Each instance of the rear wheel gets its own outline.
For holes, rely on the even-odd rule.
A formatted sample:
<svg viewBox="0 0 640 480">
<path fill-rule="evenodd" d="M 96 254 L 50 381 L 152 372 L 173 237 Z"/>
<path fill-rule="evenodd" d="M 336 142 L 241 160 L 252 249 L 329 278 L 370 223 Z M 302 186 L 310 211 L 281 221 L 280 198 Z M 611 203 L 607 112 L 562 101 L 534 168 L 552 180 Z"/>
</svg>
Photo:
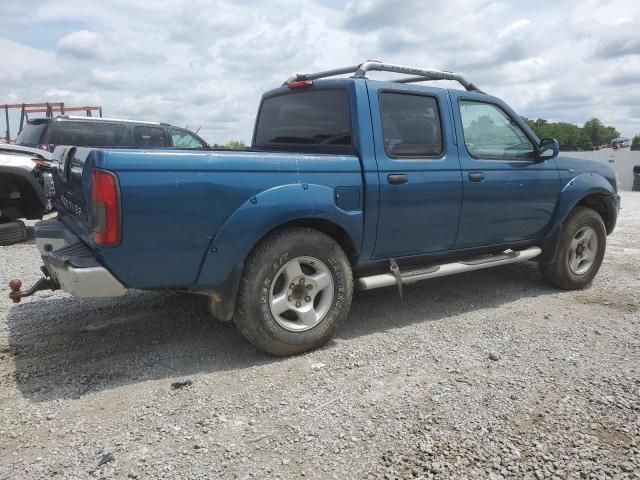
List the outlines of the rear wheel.
<svg viewBox="0 0 640 480">
<path fill-rule="evenodd" d="M 295 354 L 314 349 L 326 343 L 335 333 L 348 314 L 352 300 L 353 286 L 351 270 L 346 256 L 340 246 L 326 234 L 309 228 L 294 227 L 276 232 L 261 242 L 248 257 L 242 277 L 234 321 L 243 335 L 258 348 L 268 353 L 281 356 Z"/>
<path fill-rule="evenodd" d="M 4 246 L 22 242 L 27 240 L 27 233 L 25 225 L 23 222 L 15 220 L 11 220 L 7 221 L 0 221 L 0 245 Z"/>
<path fill-rule="evenodd" d="M 555 261 L 549 264 L 541 264 L 540 268 L 543 276 L 547 282 L 554 286 L 565 289 L 581 289 L 588 285 L 596 275 L 601 265 L 606 249 L 606 229 L 600 215 L 592 209 L 584 207 L 576 207 L 564 223 L 559 247 Z"/>
</svg>

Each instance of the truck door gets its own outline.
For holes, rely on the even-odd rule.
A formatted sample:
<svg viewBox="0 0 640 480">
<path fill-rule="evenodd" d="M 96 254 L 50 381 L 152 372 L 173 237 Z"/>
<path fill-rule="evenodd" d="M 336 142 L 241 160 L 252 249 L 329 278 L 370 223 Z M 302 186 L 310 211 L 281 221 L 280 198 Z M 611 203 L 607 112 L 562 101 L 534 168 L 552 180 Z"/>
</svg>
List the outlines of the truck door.
<svg viewBox="0 0 640 480">
<path fill-rule="evenodd" d="M 534 143 L 538 141 L 524 126 L 524 122 L 502 102 L 486 95 L 461 92 L 450 92 L 457 133 L 462 168 L 463 202 L 459 231 L 455 249 L 540 239 L 550 223 L 560 191 L 560 176 L 554 159 L 543 161 L 536 158 Z"/>
<path fill-rule="evenodd" d="M 380 188 L 380 205 L 374 259 L 416 255 L 446 250 L 452 248 L 456 238 L 462 198 L 462 183 L 457 151 L 454 143 L 449 103 L 446 91 L 422 86 L 399 85 L 388 89 L 388 83 L 367 82 L 371 107 L 375 148 Z"/>
</svg>

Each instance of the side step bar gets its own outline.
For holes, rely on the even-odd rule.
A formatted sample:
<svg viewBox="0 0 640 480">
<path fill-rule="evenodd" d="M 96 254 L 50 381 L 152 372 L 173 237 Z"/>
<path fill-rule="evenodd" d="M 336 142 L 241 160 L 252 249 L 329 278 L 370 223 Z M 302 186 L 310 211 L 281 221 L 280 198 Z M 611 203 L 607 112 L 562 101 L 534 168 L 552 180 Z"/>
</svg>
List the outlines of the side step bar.
<svg viewBox="0 0 640 480">
<path fill-rule="evenodd" d="M 482 269 L 529 260 L 541 254 L 542 251 L 540 247 L 531 247 L 521 251 L 507 251 L 499 254 L 489 255 L 467 260 L 463 260 L 447 264 L 437 265 L 426 268 L 404 272 L 400 274 L 402 284 L 408 284 L 427 279 L 451 275 L 459 273 Z M 356 282 L 357 289 L 366 290 L 396 285 L 398 282 L 395 276 L 390 274 L 381 274 L 358 278 Z"/>
</svg>

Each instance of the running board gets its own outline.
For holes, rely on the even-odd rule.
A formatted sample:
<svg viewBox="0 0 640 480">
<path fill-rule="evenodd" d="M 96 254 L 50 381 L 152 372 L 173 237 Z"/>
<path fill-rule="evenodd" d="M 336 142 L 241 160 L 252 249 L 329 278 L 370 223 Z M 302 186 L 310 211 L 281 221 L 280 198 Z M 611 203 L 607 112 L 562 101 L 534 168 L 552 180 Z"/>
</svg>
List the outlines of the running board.
<svg viewBox="0 0 640 480">
<path fill-rule="evenodd" d="M 542 251 L 540 247 L 531 247 L 521 251 L 509 251 L 446 264 L 437 265 L 426 268 L 404 272 L 400 273 L 401 284 L 408 284 L 427 279 L 445 276 L 482 269 L 529 260 L 541 254 Z M 379 274 L 370 276 L 358 278 L 356 281 L 356 285 L 359 290 L 367 290 L 384 287 L 391 286 L 398 284 L 397 278 L 392 274 Z"/>
</svg>

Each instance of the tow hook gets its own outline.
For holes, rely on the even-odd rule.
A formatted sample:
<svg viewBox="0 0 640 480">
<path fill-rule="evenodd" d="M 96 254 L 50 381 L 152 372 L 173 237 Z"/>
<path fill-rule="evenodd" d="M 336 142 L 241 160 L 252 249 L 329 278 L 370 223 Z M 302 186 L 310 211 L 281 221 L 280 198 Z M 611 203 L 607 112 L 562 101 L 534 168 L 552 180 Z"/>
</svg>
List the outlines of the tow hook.
<svg viewBox="0 0 640 480">
<path fill-rule="evenodd" d="M 43 290 L 57 290 L 60 288 L 56 282 L 51 278 L 45 266 L 41 267 L 42 272 L 43 270 L 44 277 L 39 279 L 32 287 L 25 291 L 21 291 L 22 285 L 22 281 L 18 279 L 14 279 L 9 282 L 10 291 L 9 298 L 13 300 L 14 303 L 19 303 L 23 297 L 27 297 L 33 295 L 35 292 Z"/>
</svg>

